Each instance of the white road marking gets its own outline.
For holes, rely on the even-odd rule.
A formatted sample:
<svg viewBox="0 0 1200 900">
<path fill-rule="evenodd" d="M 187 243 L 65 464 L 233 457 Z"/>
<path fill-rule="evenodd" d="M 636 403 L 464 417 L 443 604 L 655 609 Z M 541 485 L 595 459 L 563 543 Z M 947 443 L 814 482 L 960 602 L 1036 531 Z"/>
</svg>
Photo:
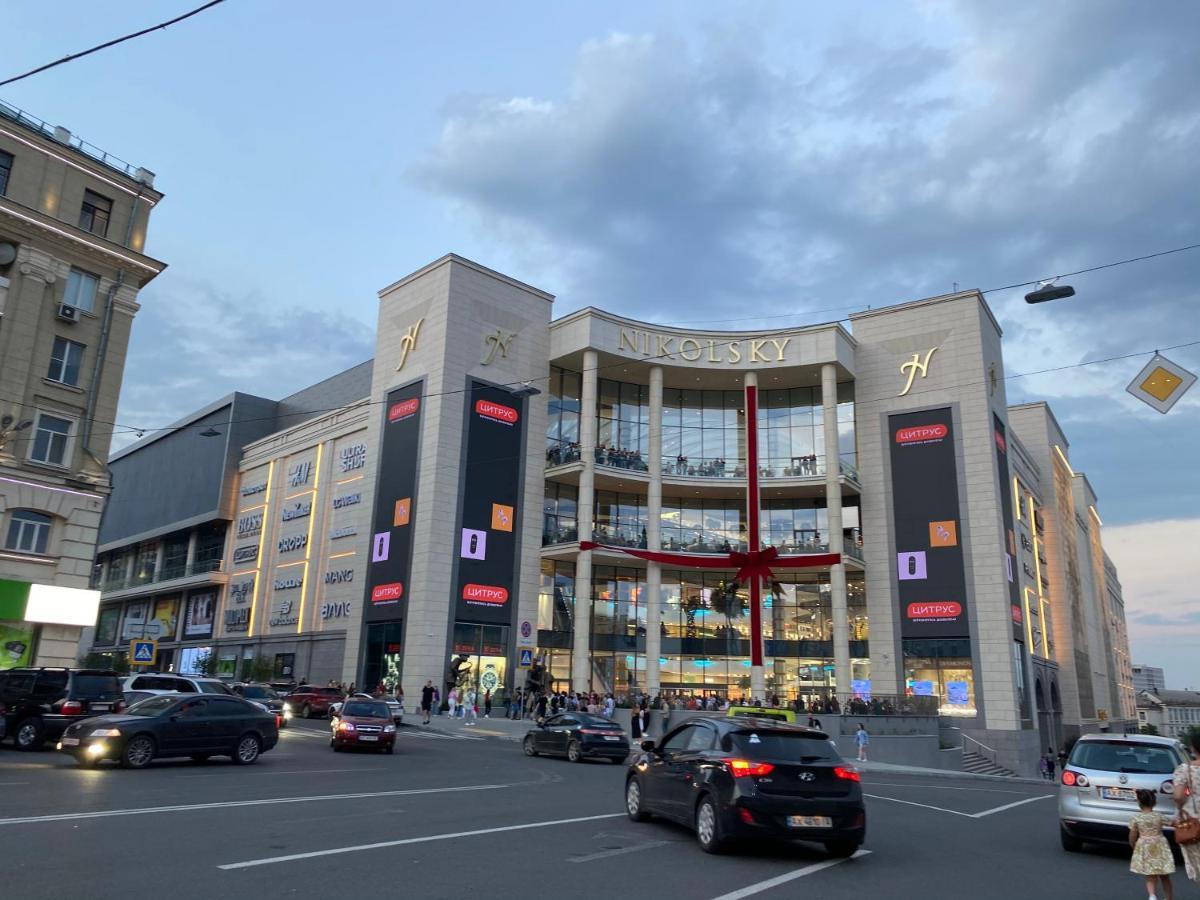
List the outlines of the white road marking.
<svg viewBox="0 0 1200 900">
<path fill-rule="evenodd" d="M 849 859 L 857 859 L 870 855 L 870 851 L 858 850 L 850 858 L 832 859 L 809 865 L 773 878 L 749 885 L 743 888 L 721 895 L 712 900 L 737 900 L 757 894 L 792 881 L 827 869 L 845 862 Z"/>
<path fill-rule="evenodd" d="M 485 739 L 468 735 L 455 735 L 436 732 L 401 730 L 396 731 L 397 737 L 409 737 L 448 740 L 473 741 L 481 741 Z M 315 738 L 327 742 L 330 736 L 328 732 L 297 728 L 290 733 L 299 737 Z"/>
<path fill-rule="evenodd" d="M 987 810 L 975 813 L 969 813 L 892 797 L 864 793 L 864 796 L 868 797 L 947 813 L 967 818 L 978 819 L 1036 801 L 1053 798 L 1057 795 L 1043 795 L 1029 798 L 1000 806 Z"/>
<path fill-rule="evenodd" d="M 0 826 L 7 825 L 65 821 L 173 812 L 184 812 L 281 804 L 418 795 L 465 792 L 503 789 L 517 785 L 494 784 L 421 789 L 398 790 L 298 797 L 277 798 L 156 807 L 121 809 L 9 818 L 0 819 Z"/>
<path fill-rule="evenodd" d="M 894 786 L 925 790 L 949 790 L 970 792 L 1003 793 L 1022 795 L 1027 792 L 1009 789 L 960 787 L 948 785 L 935 785 L 904 783 L 891 783 L 870 781 L 868 786 L 872 787 L 885 786 Z"/>
<path fill-rule="evenodd" d="M 372 767 L 364 767 L 327 769 L 267 771 L 256 772 L 254 778 L 271 775 L 313 774 L 357 772 L 388 771 L 385 767 L 376 766 Z M 185 774 L 178 775 L 179 778 L 202 778 L 221 777 L 227 774 L 228 770 L 220 772 Z"/>
<path fill-rule="evenodd" d="M 451 840 L 468 837 L 586 822 L 625 816 L 624 812 L 537 822 L 451 833 L 447 833 L 343 847 L 245 861 L 218 865 L 217 868 L 223 870 L 233 870 L 355 852 L 446 840 Z"/>
<path fill-rule="evenodd" d="M 583 863 L 658 847 L 673 843 L 666 840 L 660 840 L 631 846 L 604 850 L 582 856 L 568 857 L 566 861 L 574 863 Z"/>
</svg>

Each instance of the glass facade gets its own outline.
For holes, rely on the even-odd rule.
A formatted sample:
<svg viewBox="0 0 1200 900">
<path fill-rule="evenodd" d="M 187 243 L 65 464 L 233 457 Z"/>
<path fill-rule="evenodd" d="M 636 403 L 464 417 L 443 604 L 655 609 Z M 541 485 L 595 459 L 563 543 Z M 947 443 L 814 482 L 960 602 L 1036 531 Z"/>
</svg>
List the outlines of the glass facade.
<svg viewBox="0 0 1200 900">
<path fill-rule="evenodd" d="M 969 639 L 927 639 L 923 640 L 904 640 L 903 645 L 905 684 L 905 695 L 912 698 L 929 697 L 941 715 L 972 716 L 976 714 L 975 681 Z"/>
<path fill-rule="evenodd" d="M 546 483 L 543 505 L 543 529 L 542 544 L 546 545 L 575 542 L 578 538 L 577 517 L 577 488 L 572 485 L 552 483 Z"/>
<path fill-rule="evenodd" d="M 548 417 L 546 437 L 546 458 L 548 467 L 574 461 L 579 458 L 579 425 L 581 394 L 581 375 L 558 367 L 551 367 L 549 382 Z"/>
</svg>

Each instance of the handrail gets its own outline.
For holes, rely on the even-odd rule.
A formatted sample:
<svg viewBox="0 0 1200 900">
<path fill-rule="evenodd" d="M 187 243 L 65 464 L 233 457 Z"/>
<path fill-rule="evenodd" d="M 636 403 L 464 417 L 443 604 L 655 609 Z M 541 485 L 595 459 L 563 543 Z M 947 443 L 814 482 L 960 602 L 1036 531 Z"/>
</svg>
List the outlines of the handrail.
<svg viewBox="0 0 1200 900">
<path fill-rule="evenodd" d="M 998 765 L 997 759 L 998 754 L 995 749 L 968 735 L 960 732 L 962 740 L 964 753 L 968 752 L 966 744 L 969 741 L 981 749 L 986 751 L 991 755 L 990 760 L 994 765 Z"/>
</svg>

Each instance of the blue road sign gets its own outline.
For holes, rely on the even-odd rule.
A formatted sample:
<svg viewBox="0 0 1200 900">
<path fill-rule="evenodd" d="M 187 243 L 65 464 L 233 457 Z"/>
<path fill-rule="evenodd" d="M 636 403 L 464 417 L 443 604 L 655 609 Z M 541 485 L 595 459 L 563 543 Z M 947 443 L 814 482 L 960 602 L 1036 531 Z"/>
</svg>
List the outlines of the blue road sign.
<svg viewBox="0 0 1200 900">
<path fill-rule="evenodd" d="M 131 642 L 130 658 L 132 663 L 136 665 L 153 665 L 156 661 L 156 642 L 152 640 L 135 640 Z"/>
<path fill-rule="evenodd" d="M 520 650 L 518 668 L 531 668 L 533 663 L 533 649 L 529 648 L 524 648 Z"/>
</svg>

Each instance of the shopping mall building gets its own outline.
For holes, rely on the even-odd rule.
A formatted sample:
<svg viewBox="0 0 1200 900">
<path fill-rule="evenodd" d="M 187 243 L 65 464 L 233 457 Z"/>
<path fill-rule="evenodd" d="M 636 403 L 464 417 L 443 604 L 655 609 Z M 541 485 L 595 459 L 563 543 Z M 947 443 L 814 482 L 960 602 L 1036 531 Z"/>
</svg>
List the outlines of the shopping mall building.
<svg viewBox="0 0 1200 900">
<path fill-rule="evenodd" d="M 735 581 L 736 565 L 705 569 L 629 556 L 625 547 L 729 556 L 749 549 L 748 509 L 758 506 L 760 544 L 785 554 L 838 554 L 840 561 L 802 569 L 776 568 L 763 589 L 761 690 L 785 699 L 868 696 L 957 718 L 964 731 L 1017 763 L 1079 731 L 1123 728 L 1135 715 L 1120 585 L 1103 549 L 1095 493 L 1071 465 L 1068 441 L 1045 403 L 1008 407 L 1000 326 L 980 293 L 969 291 L 858 313 L 845 322 L 766 332 L 711 332 L 627 319 L 591 307 L 553 320 L 551 295 L 451 254 L 381 290 L 375 359 L 277 402 L 234 393 L 113 456 L 114 494 L 101 527 L 96 579 L 104 597 L 89 651 L 117 654 L 151 625 L 164 666 L 188 667 L 211 652 L 229 678 L 265 657 L 279 676 L 371 684 L 400 680 L 409 696 L 463 653 L 481 690 L 522 685 L 530 660 L 545 664 L 549 686 L 625 694 L 638 690 L 747 697 L 754 686 L 748 591 Z M 747 409 L 753 408 L 758 479 L 747 472 Z"/>
</svg>

